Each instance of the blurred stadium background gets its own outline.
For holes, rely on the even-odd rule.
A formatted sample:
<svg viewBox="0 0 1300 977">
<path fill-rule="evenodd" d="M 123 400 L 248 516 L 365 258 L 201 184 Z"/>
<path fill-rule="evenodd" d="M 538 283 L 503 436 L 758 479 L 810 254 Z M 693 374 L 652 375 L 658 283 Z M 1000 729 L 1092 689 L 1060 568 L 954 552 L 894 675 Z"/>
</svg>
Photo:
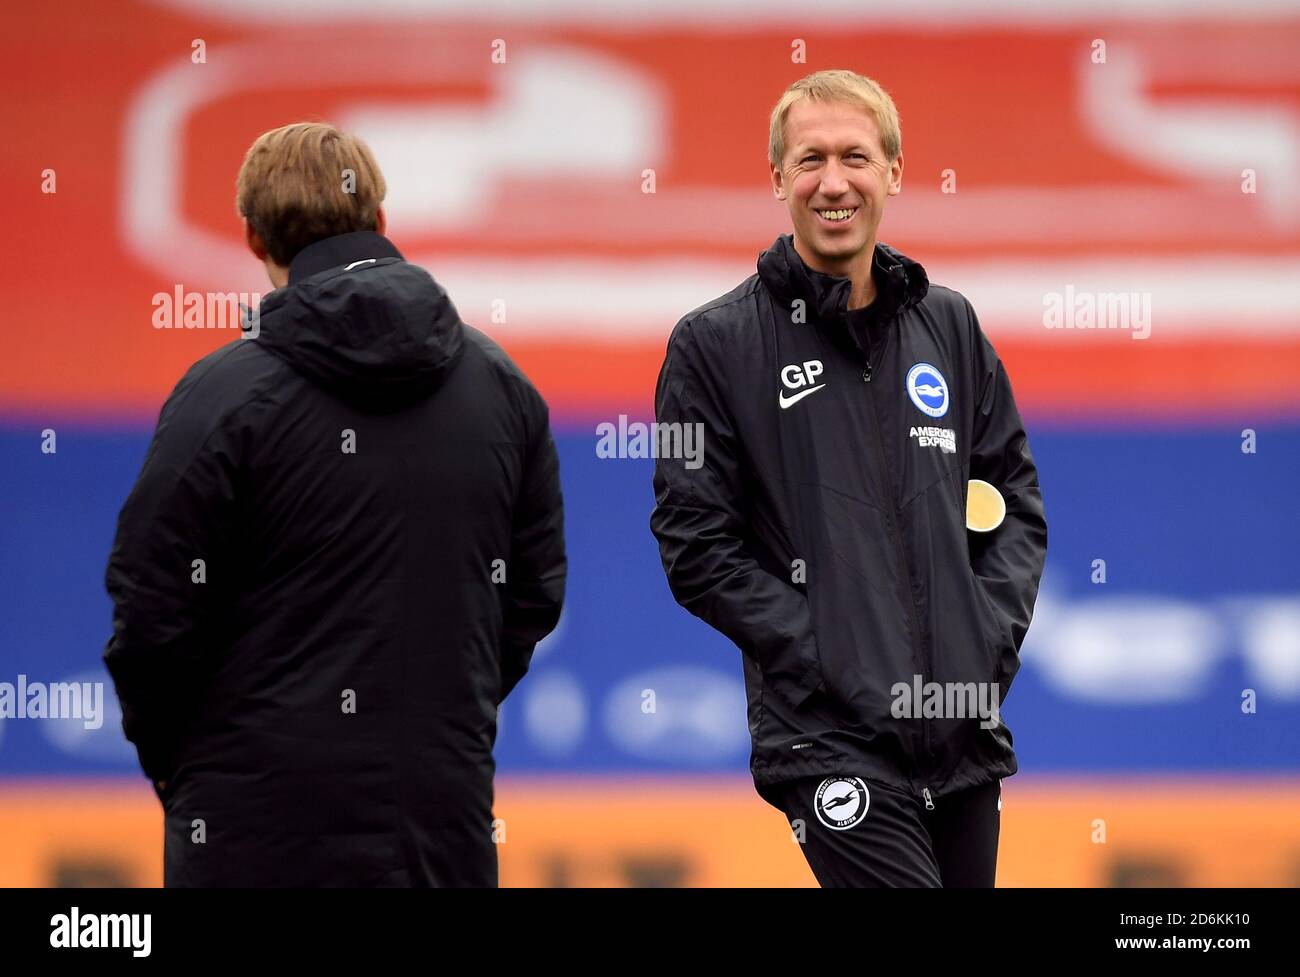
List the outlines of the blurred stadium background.
<svg viewBox="0 0 1300 977">
<path fill-rule="evenodd" d="M 651 418 L 652 391 L 668 332 L 681 314 L 741 281 L 787 220 L 765 185 L 766 113 L 787 83 L 818 67 L 850 67 L 882 81 L 901 107 L 906 164 L 903 193 L 888 209 L 880 236 L 971 299 L 1009 368 L 1039 464 L 1051 529 L 1048 570 L 1007 715 L 1022 771 L 1005 783 L 1000 885 L 1300 885 L 1300 525 L 1296 505 L 1300 423 L 1300 7 L 1280 2 L 867 3 L 701 0 L 367 3 L 362 18 L 343 0 L 72 1 L 7 8 L 0 63 L 4 132 L 6 342 L 0 373 L 0 681 L 108 681 L 99 660 L 110 626 L 102 576 L 118 510 L 137 474 L 160 403 L 190 362 L 231 338 L 229 332 L 152 328 L 155 292 L 268 290 L 260 266 L 243 251 L 233 210 L 234 177 L 246 146 L 263 130 L 294 120 L 322 118 L 358 131 L 373 147 L 389 180 L 390 237 L 446 285 L 464 318 L 498 337 L 549 398 L 562 458 L 571 563 L 569 606 L 503 713 L 498 748 L 503 885 L 813 885 L 781 815 L 752 791 L 738 651 L 672 602 L 649 529 L 651 461 L 597 459 L 595 424 Z M 106 722 L 0 720 L 0 885 L 159 884 L 161 813 L 124 739 L 109 685 Z M 1151 334 L 1044 329 L 1043 296 L 1067 288 L 1150 293 Z M 654 717 L 638 709 L 643 687 L 658 691 Z M 44 429 L 58 432 L 57 454 L 41 453 Z M 55 170 L 57 193 L 41 193 L 44 170 Z"/>
</svg>

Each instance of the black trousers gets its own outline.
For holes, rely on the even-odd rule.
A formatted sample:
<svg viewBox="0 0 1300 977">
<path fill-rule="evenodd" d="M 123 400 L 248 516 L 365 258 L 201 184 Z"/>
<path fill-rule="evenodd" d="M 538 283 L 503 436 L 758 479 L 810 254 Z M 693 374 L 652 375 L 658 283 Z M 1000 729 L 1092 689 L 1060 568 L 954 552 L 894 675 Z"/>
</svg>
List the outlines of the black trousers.
<svg viewBox="0 0 1300 977">
<path fill-rule="evenodd" d="M 927 809 L 923 798 L 873 780 L 847 775 L 799 779 L 758 788 L 761 797 L 783 811 L 814 875 L 822 887 L 955 887 L 978 888 L 994 886 L 1000 825 L 1001 781 L 997 780 L 933 799 L 933 810 Z"/>
</svg>

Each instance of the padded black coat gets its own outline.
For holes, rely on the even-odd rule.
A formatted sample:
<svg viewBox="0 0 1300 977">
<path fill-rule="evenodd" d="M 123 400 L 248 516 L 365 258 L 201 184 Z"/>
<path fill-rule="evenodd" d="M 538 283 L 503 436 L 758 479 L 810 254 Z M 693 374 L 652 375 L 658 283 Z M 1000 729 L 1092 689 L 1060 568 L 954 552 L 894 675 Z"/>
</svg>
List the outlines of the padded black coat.
<svg viewBox="0 0 1300 977">
<path fill-rule="evenodd" d="M 463 323 L 443 288 L 380 235 L 361 231 L 316 242 L 294 257 L 287 285 L 263 299 L 256 337 L 239 339 L 195 363 L 165 403 L 139 479 L 121 512 L 106 578 L 114 606 L 113 634 L 104 656 L 122 704 L 124 728 L 166 808 L 166 885 L 495 885 L 491 814 L 497 707 L 527 669 L 533 648 L 559 618 L 566 574 L 558 462 L 544 401 L 506 354 L 486 336 Z"/>
<path fill-rule="evenodd" d="M 1047 531 L 1037 473 L 1007 373 L 963 295 L 930 283 L 921 265 L 880 243 L 873 254 L 875 342 L 848 326 L 849 280 L 809 270 L 786 234 L 759 257 L 758 272 L 732 291 L 683 317 L 672 333 L 655 395 L 658 423 L 703 425 L 703 466 L 661 456 L 656 463 L 653 527 L 672 591 L 679 603 L 734 641 L 742 651 L 753 747 L 751 769 L 758 786 L 811 775 L 853 774 L 873 777 L 926 799 L 1014 774 L 1018 765 L 1006 723 L 984 726 L 977 716 L 896 714 L 897 686 L 985 683 L 1003 701 L 1017 670 L 1045 559 Z M 1006 521 L 990 534 L 970 533 L 965 526 L 967 483 L 973 477 L 993 483 L 1007 500 Z"/>
</svg>

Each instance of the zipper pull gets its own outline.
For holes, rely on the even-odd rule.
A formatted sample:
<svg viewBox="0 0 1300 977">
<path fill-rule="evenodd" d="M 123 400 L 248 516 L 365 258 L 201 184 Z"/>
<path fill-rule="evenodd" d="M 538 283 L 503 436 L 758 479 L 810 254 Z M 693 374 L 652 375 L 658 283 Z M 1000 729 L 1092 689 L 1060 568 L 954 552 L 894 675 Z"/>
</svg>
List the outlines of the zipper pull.
<svg viewBox="0 0 1300 977">
<path fill-rule="evenodd" d="M 872 365 L 868 362 L 862 375 L 864 382 L 870 382 L 872 375 Z"/>
<path fill-rule="evenodd" d="M 925 806 L 927 810 L 934 810 L 935 806 L 931 794 L 930 789 L 927 787 L 922 790 L 925 801 Z"/>
</svg>

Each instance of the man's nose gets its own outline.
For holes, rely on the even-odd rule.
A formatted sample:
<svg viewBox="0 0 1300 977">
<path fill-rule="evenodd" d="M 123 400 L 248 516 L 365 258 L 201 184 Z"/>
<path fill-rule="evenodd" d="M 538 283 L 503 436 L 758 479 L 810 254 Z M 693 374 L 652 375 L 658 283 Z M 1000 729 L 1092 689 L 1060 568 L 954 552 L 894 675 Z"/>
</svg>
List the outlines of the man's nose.
<svg viewBox="0 0 1300 977">
<path fill-rule="evenodd" d="M 822 195 L 830 197 L 835 197 L 847 192 L 849 185 L 842 167 L 837 161 L 828 160 L 823 170 L 822 177 L 819 189 Z"/>
</svg>

